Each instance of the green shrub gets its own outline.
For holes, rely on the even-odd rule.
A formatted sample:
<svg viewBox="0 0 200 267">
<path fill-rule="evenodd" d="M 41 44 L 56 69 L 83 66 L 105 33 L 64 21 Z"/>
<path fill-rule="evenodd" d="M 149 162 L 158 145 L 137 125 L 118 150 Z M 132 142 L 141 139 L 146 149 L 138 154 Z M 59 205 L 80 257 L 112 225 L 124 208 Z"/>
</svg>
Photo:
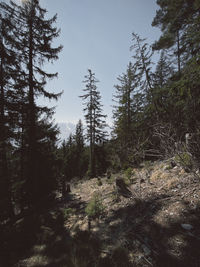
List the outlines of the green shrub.
<svg viewBox="0 0 200 267">
<path fill-rule="evenodd" d="M 65 220 L 69 218 L 71 216 L 69 215 L 73 215 L 75 212 L 75 210 L 71 208 L 66 208 L 64 209 L 63 210 L 63 216 Z"/>
<path fill-rule="evenodd" d="M 126 169 L 124 173 L 127 178 L 130 179 L 132 175 L 132 168 L 130 167 Z"/>
<path fill-rule="evenodd" d="M 106 180 L 108 184 L 113 184 L 115 180 L 115 175 L 113 174 L 112 173 L 110 178 Z"/>
<path fill-rule="evenodd" d="M 193 163 L 192 158 L 190 154 L 186 152 L 182 152 L 184 153 L 176 154 L 175 159 L 175 161 L 181 165 L 183 167 L 185 167 L 191 169 L 193 165 Z"/>
<path fill-rule="evenodd" d="M 103 213 L 104 209 L 104 207 L 100 198 L 99 195 L 95 194 L 88 204 L 85 210 L 85 211 L 88 216 L 88 217 L 93 219 L 97 218 Z"/>
</svg>

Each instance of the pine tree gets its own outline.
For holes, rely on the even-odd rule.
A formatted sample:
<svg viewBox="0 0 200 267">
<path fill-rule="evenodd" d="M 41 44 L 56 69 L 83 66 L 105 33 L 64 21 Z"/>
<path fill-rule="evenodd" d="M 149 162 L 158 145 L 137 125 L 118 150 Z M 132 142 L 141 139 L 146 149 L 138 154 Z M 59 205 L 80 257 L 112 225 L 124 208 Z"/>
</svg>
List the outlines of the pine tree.
<svg viewBox="0 0 200 267">
<path fill-rule="evenodd" d="M 76 129 L 74 137 L 77 151 L 78 154 L 81 154 L 83 152 L 84 146 L 84 142 L 83 129 L 83 125 L 81 120 L 79 120 L 76 126 Z"/>
<path fill-rule="evenodd" d="M 199 123 L 199 116 L 197 115 L 199 111 L 199 97 L 197 93 L 199 86 L 198 75 L 199 77 L 199 59 L 200 47 L 199 43 L 200 37 L 200 15 L 200 6 L 199 1 L 190 1 L 186 0 L 174 1 L 170 1 L 158 0 L 159 9 L 152 23 L 153 26 L 160 27 L 162 31 L 161 37 L 154 45 L 154 49 L 159 50 L 165 48 L 172 49 L 177 58 L 177 72 L 167 81 L 167 87 L 169 99 L 168 103 L 172 103 L 166 108 L 170 111 L 169 118 L 170 122 L 178 131 L 180 136 L 185 131 L 194 131 Z M 174 126 L 178 123 L 178 127 Z"/>
<path fill-rule="evenodd" d="M 158 118 L 158 122 L 161 123 L 161 121 L 164 121 L 169 119 L 170 109 L 171 111 L 170 102 L 171 102 L 170 97 L 170 93 L 169 86 L 171 77 L 173 77 L 174 73 L 174 69 L 168 58 L 166 54 L 166 51 L 162 50 L 160 56 L 160 58 L 157 64 L 154 72 L 152 75 L 152 84 L 153 88 L 152 90 L 153 94 L 153 98 L 154 100 L 157 104 Z M 154 103 L 149 103 L 149 112 L 155 112 L 155 108 L 152 104 Z"/>
<path fill-rule="evenodd" d="M 121 143 L 123 145 L 127 146 L 131 140 L 132 131 L 133 115 L 134 112 L 133 107 L 134 95 L 136 88 L 137 90 L 139 79 L 138 81 L 137 66 L 136 64 L 134 65 L 130 62 L 127 68 L 127 70 L 125 74 L 124 73 L 117 78 L 120 84 L 119 85 L 115 85 L 116 91 L 116 95 L 114 95 L 114 99 L 113 99 L 116 104 L 114 107 L 113 116 L 115 123 L 114 122 L 115 127 L 114 132 Z"/>
<path fill-rule="evenodd" d="M 89 173 L 90 177 L 94 177 L 96 174 L 95 150 L 96 145 L 105 141 L 106 136 L 106 132 L 105 130 L 106 124 L 105 120 L 106 116 L 102 114 L 102 108 L 100 92 L 97 90 L 97 86 L 96 85 L 99 81 L 95 78 L 95 74 L 89 69 L 88 71 L 88 75 L 84 76 L 86 80 L 82 81 L 87 85 L 83 91 L 86 93 L 84 95 L 80 96 L 85 102 L 84 101 L 85 109 L 84 107 L 85 116 L 87 127 L 87 131 L 86 138 L 89 142 L 90 148 L 90 160 Z"/>
<path fill-rule="evenodd" d="M 140 81 L 140 90 L 143 91 L 143 92 L 146 97 L 146 101 L 144 102 L 145 106 L 148 102 L 154 103 L 153 104 L 155 108 L 155 114 L 157 117 L 158 109 L 157 104 L 153 96 L 152 74 L 151 70 L 152 66 L 152 55 L 153 53 L 151 47 L 144 41 L 147 39 L 142 39 L 138 34 L 134 33 L 132 33 L 132 38 L 133 44 L 130 48 L 130 50 L 134 52 L 133 58 L 135 59 L 135 64 L 136 64 L 139 71 Z"/>
<path fill-rule="evenodd" d="M 76 176 L 80 178 L 83 176 L 84 172 L 84 154 L 85 150 L 84 139 L 83 129 L 83 125 L 81 120 L 79 120 L 76 126 L 76 129 L 74 137 L 75 145 L 75 151 L 76 157 L 75 155 L 76 161 L 76 165 L 75 169 L 76 171 Z"/>
<path fill-rule="evenodd" d="M 152 23 L 152 26 L 161 27 L 162 34 L 158 41 L 155 42 L 153 47 L 157 50 L 164 49 L 172 49 L 176 57 L 178 74 L 180 76 L 181 72 L 181 68 L 185 65 L 186 58 L 190 58 L 194 55 L 197 54 L 200 48 L 199 44 L 200 36 L 199 32 L 200 28 L 199 23 L 199 10 L 200 4 L 196 1 L 181 0 L 179 1 L 173 1 L 157 0 L 157 4 L 158 4 L 160 8 L 157 12 L 155 17 Z"/>
<path fill-rule="evenodd" d="M 144 90 L 140 88 L 141 84 L 141 73 L 138 68 L 138 64 L 136 62 L 135 64 L 129 63 L 126 73 L 124 73 L 118 77 L 119 84 L 115 86 L 116 90 L 116 94 L 114 98 L 115 103 L 113 112 L 114 124 L 114 133 L 116 137 L 116 142 L 118 149 L 118 154 L 122 165 L 127 163 L 129 161 L 130 151 L 132 151 L 135 146 L 140 138 L 140 134 L 141 126 L 143 123 L 143 116 L 140 115 L 143 113 L 145 96 L 143 91 Z"/>
<path fill-rule="evenodd" d="M 13 22 L 11 14 L 6 12 L 10 7 L 4 3 L 0 3 L 0 211 L 3 218 L 9 217 L 13 215 L 12 198 L 11 174 L 8 165 L 8 154 L 11 146 L 11 137 L 12 139 L 14 134 L 13 127 L 15 126 L 15 122 L 13 110 L 14 102 L 14 86 L 13 82 L 19 70 L 19 62 L 17 61 L 17 57 L 13 47 L 14 40 L 12 34 Z"/>
<path fill-rule="evenodd" d="M 45 9 L 41 8 L 38 0 L 30 0 L 18 5 L 11 1 L 11 4 L 7 12 L 12 14 L 15 25 L 13 28 L 13 34 L 15 38 L 16 45 L 15 49 L 21 61 L 22 75 L 23 79 L 17 81 L 18 87 L 25 88 L 21 92 L 21 97 L 27 100 L 25 105 L 21 106 L 21 127 L 21 137 L 23 137 L 22 143 L 23 143 L 22 147 L 26 148 L 23 155 L 28 160 L 24 171 L 24 177 L 26 177 L 25 186 L 26 196 L 29 206 L 35 205 L 39 200 L 39 198 L 48 196 L 50 188 L 43 186 L 44 173 L 40 170 L 42 159 L 45 166 L 46 162 L 42 154 L 44 144 L 40 134 L 42 132 L 46 133 L 46 138 L 49 135 L 56 136 L 56 131 L 49 131 L 49 122 L 44 116 L 51 118 L 53 113 L 53 110 L 46 107 L 40 107 L 36 105 L 36 97 L 43 96 L 50 99 L 57 99 L 60 94 L 50 93 L 44 89 L 48 79 L 51 79 L 57 76 L 57 73 L 53 74 L 48 73 L 43 70 L 42 67 L 46 61 L 52 62 L 58 58 L 58 53 L 61 51 L 62 47 L 60 46 L 56 48 L 52 47 L 52 42 L 60 33 L 54 25 L 56 21 L 56 16 L 50 19 L 45 19 L 47 11 Z M 42 189 L 38 198 L 38 188 L 41 184 Z M 49 139 L 45 146 L 48 144 L 51 148 L 51 142 Z M 24 109 L 28 116 L 23 116 L 24 112 Z"/>
<path fill-rule="evenodd" d="M 130 50 L 135 52 L 134 53 L 133 58 L 135 59 L 138 70 L 140 70 L 140 76 L 141 82 L 143 78 L 143 84 L 141 84 L 143 87 L 145 91 L 151 91 L 152 89 L 151 69 L 152 62 L 151 59 L 152 55 L 152 51 L 148 44 L 144 42 L 145 40 L 146 39 L 141 39 L 139 35 L 133 32 L 132 35 L 132 37 L 133 45 L 131 45 Z"/>
</svg>

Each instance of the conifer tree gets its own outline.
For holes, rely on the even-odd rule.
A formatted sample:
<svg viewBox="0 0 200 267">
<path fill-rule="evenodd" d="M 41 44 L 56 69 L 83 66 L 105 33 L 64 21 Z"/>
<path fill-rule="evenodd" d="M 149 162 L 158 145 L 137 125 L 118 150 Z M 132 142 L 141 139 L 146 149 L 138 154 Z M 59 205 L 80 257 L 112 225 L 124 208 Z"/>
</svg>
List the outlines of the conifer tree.
<svg viewBox="0 0 200 267">
<path fill-rule="evenodd" d="M 89 142 L 90 148 L 90 156 L 89 173 L 90 177 L 94 177 L 96 173 L 95 151 L 95 147 L 96 145 L 105 141 L 107 135 L 105 130 L 106 124 L 105 120 L 106 116 L 102 114 L 102 108 L 100 92 L 97 90 L 97 86 L 95 85 L 99 82 L 98 81 L 95 77 L 95 73 L 93 73 L 89 68 L 88 73 L 89 74 L 85 76 L 85 80 L 83 81 L 86 85 L 84 90 L 85 94 L 81 96 L 80 97 L 85 101 L 84 104 L 85 108 L 84 108 L 86 124 L 87 124 L 87 131 L 86 138 Z"/>
<path fill-rule="evenodd" d="M 57 99 L 60 94 L 49 93 L 45 88 L 48 79 L 51 79 L 57 76 L 57 73 L 53 74 L 47 73 L 42 67 L 46 61 L 52 62 L 58 58 L 58 53 L 61 51 L 62 47 L 60 46 L 56 48 L 52 47 L 53 39 L 59 36 L 59 32 L 54 25 L 56 21 L 56 16 L 50 19 L 46 19 L 47 10 L 42 9 L 38 0 L 28 0 L 19 5 L 11 1 L 11 4 L 8 11 L 12 15 L 15 22 L 15 27 L 13 27 L 13 33 L 17 45 L 15 49 L 21 61 L 21 67 L 23 70 L 23 84 L 18 85 L 24 88 L 25 95 L 21 94 L 22 97 L 26 97 L 27 101 L 26 110 L 27 116 L 23 118 L 23 130 L 26 134 L 26 138 L 23 140 L 26 151 L 24 152 L 27 163 L 24 171 L 24 175 L 26 178 L 25 187 L 27 202 L 29 206 L 35 205 L 39 200 L 40 197 L 47 197 L 52 189 L 39 185 L 43 184 L 44 174 L 41 170 L 42 159 L 44 165 L 47 163 L 42 155 L 44 151 L 42 147 L 48 144 L 51 148 L 51 138 L 46 137 L 49 135 L 54 135 L 54 141 L 57 131 L 58 130 L 50 130 L 49 121 L 53 114 L 53 110 L 46 107 L 39 107 L 36 103 L 36 98 L 42 96 L 51 99 Z M 38 198 L 38 187 L 42 188 L 40 195 Z M 43 142 L 42 135 L 44 139 L 43 134 L 46 134 L 45 140 L 49 142 Z"/>
<path fill-rule="evenodd" d="M 114 105 L 113 117 L 115 120 L 115 127 L 114 131 L 122 145 L 123 145 L 127 146 L 131 139 L 132 133 L 132 127 L 134 110 L 133 109 L 134 95 L 135 91 L 139 84 L 138 76 L 137 71 L 137 66 L 136 64 L 134 65 L 130 62 L 128 66 L 127 70 L 125 74 L 124 73 L 117 78 L 120 84 L 119 85 L 115 85 L 116 91 L 116 95 L 114 95 L 114 99 L 113 99 L 116 103 L 116 105 Z"/>
<path fill-rule="evenodd" d="M 170 49 L 172 48 L 177 58 L 177 71 L 167 82 L 168 91 L 170 94 L 170 99 L 171 105 L 168 109 L 171 113 L 168 118 L 172 124 L 178 131 L 180 136 L 185 131 L 194 131 L 199 123 L 199 116 L 197 115 L 199 112 L 199 97 L 197 93 L 199 86 L 199 79 L 197 78 L 199 74 L 200 34 L 199 22 L 200 18 L 199 14 L 200 6 L 199 1 L 189 1 L 185 0 L 175 1 L 170 1 L 158 0 L 157 2 L 159 8 L 151 25 L 161 28 L 162 33 L 158 41 L 156 41 L 153 47 L 158 50 L 165 48 Z"/>
<path fill-rule="evenodd" d="M 151 104 L 154 108 L 154 116 L 153 120 L 158 119 L 158 105 L 156 99 L 154 98 L 152 72 L 151 70 L 152 66 L 152 55 L 153 53 L 151 48 L 145 41 L 145 39 L 140 38 L 139 34 L 132 33 L 132 37 L 133 44 L 130 49 L 134 52 L 133 58 L 137 61 L 136 62 L 139 72 L 140 78 L 140 88 L 144 93 L 146 99 L 144 101 L 145 107 L 148 103 Z"/>
<path fill-rule="evenodd" d="M 7 13 L 9 6 L 4 3 L 0 3 L 0 211 L 3 218 L 8 216 L 9 217 L 13 215 L 12 198 L 11 174 L 8 165 L 8 154 L 11 146 L 11 140 L 14 134 L 13 128 L 15 124 L 13 109 L 14 103 L 14 86 L 13 82 L 16 77 L 19 70 L 19 63 L 17 60 L 17 56 L 13 48 L 14 42 L 12 34 L 13 22 L 11 14 Z"/>
<path fill-rule="evenodd" d="M 84 172 L 84 155 L 85 147 L 84 142 L 83 125 L 81 120 L 79 120 L 76 126 L 76 130 L 74 135 L 75 147 L 76 159 L 75 166 L 74 167 L 76 171 L 76 177 L 77 175 L 80 179 L 83 176 Z"/>
<path fill-rule="evenodd" d="M 162 34 L 159 39 L 159 40 L 155 42 L 153 46 L 156 50 L 173 48 L 173 52 L 177 59 L 177 68 L 179 77 L 181 73 L 181 69 L 185 64 L 186 59 L 190 58 L 198 53 L 200 48 L 199 43 L 200 38 L 199 13 L 200 4 L 196 1 L 181 0 L 179 1 L 173 1 L 157 0 L 157 3 L 160 8 L 157 10 L 156 15 L 152 23 L 152 26 L 161 27 Z"/>
<path fill-rule="evenodd" d="M 151 69 L 152 60 L 151 62 L 152 51 L 151 49 L 145 41 L 145 39 L 141 39 L 139 35 L 133 32 L 132 35 L 132 37 L 133 45 L 131 45 L 130 50 L 134 52 L 133 58 L 135 59 L 137 66 L 138 70 L 140 70 L 140 76 L 141 82 L 143 78 L 143 84 L 141 84 L 145 91 L 151 91 L 152 89 Z"/>
<path fill-rule="evenodd" d="M 141 136 L 141 126 L 143 123 L 141 114 L 142 114 L 144 107 L 144 94 L 140 87 L 141 83 L 141 74 L 139 69 L 138 71 L 138 65 L 136 62 L 135 64 L 129 63 L 126 73 L 124 73 L 118 77 L 119 84 L 115 86 L 116 90 L 116 95 L 114 95 L 114 99 L 115 103 L 113 112 L 114 124 L 114 129 L 113 133 L 115 134 L 116 138 L 117 145 L 119 152 L 118 154 L 121 162 L 123 165 L 123 162 L 128 162 L 129 155 L 133 148 L 137 143 Z"/>
</svg>

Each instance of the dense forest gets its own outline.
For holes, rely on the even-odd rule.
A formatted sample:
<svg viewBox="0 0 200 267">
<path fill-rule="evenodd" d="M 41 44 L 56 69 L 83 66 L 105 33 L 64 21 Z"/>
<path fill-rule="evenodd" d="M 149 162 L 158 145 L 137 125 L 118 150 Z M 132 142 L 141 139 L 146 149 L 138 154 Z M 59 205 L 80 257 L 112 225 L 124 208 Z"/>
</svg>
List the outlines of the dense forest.
<svg viewBox="0 0 200 267">
<path fill-rule="evenodd" d="M 193 173 L 195 177 L 199 177 L 200 143 L 200 71 L 200 0 L 181 0 L 177 1 L 157 0 L 158 9 L 152 23 L 152 27 L 159 27 L 161 31 L 160 39 L 152 44 L 147 43 L 146 39 L 133 32 L 131 36 L 132 42 L 130 49 L 132 56 L 124 72 L 118 76 L 113 99 L 113 125 L 111 134 L 108 134 L 106 120 L 101 99 L 100 85 L 95 73 L 89 68 L 83 80 L 83 94 L 79 96 L 83 103 L 83 113 L 86 121 L 77 123 L 75 133 L 70 135 L 67 139 L 59 143 L 59 129 L 52 118 L 56 110 L 47 106 L 41 106 L 37 105 L 37 99 L 42 96 L 48 99 L 58 100 L 62 96 L 62 92 L 56 93 L 48 92 L 45 87 L 49 80 L 57 77 L 58 73 L 47 73 L 45 69 L 46 63 L 52 63 L 59 58 L 59 54 L 63 46 L 53 47 L 54 40 L 59 36 L 60 31 L 56 26 L 56 15 L 51 18 L 47 18 L 47 10 L 43 9 L 39 0 L 28 0 L 21 4 L 0 2 L 0 233 L 1 245 L 0 266 L 130 266 L 121 264 L 96 265 L 90 262 L 85 265 L 55 262 L 51 265 L 17 265 L 18 261 L 24 257 L 26 250 L 32 246 L 38 236 L 38 230 L 43 222 L 53 223 L 52 219 L 45 213 L 63 201 L 67 201 L 71 185 L 75 181 L 85 181 L 105 175 L 109 178 L 113 174 L 124 171 L 128 174 L 130 170 L 139 166 L 144 162 L 153 162 L 170 158 L 180 163 L 188 173 Z M 62 224 L 62 214 L 58 213 L 54 221 L 55 227 Z M 153 62 L 153 53 L 159 53 L 160 57 L 158 62 Z M 90 239 L 91 243 L 98 247 L 97 241 Z"/>
</svg>

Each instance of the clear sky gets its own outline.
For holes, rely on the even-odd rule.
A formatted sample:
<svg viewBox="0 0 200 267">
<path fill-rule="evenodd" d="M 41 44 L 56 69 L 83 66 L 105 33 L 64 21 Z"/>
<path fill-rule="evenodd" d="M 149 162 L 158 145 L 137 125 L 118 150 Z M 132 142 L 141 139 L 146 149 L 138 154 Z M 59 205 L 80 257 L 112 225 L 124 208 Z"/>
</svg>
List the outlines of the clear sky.
<svg viewBox="0 0 200 267">
<path fill-rule="evenodd" d="M 47 67 L 48 70 L 59 72 L 59 78 L 48 84 L 48 88 L 55 88 L 54 92 L 65 91 L 57 103 L 53 102 L 51 104 L 57 106 L 55 115 L 54 115 L 56 122 L 71 122 L 76 123 L 79 118 L 83 119 L 82 104 L 81 99 L 77 96 L 80 96 L 84 87 L 83 80 L 88 68 L 92 69 L 99 81 L 98 88 L 100 90 L 104 107 L 104 114 L 108 115 L 108 123 L 110 124 L 112 120 L 112 96 L 115 90 L 113 86 L 117 83 L 117 77 L 125 71 L 129 61 L 131 60 L 132 52 L 130 52 L 131 40 L 131 32 L 137 33 L 143 38 L 147 38 L 148 43 L 150 44 L 159 37 L 160 33 L 158 29 L 151 26 L 151 23 L 155 15 L 157 7 L 156 0 L 56 0 L 40 0 L 41 6 L 46 8 L 50 16 L 58 13 L 57 27 L 61 29 L 61 34 L 55 43 L 64 45 L 63 51 L 60 53 L 59 60 L 52 65 Z"/>
</svg>

